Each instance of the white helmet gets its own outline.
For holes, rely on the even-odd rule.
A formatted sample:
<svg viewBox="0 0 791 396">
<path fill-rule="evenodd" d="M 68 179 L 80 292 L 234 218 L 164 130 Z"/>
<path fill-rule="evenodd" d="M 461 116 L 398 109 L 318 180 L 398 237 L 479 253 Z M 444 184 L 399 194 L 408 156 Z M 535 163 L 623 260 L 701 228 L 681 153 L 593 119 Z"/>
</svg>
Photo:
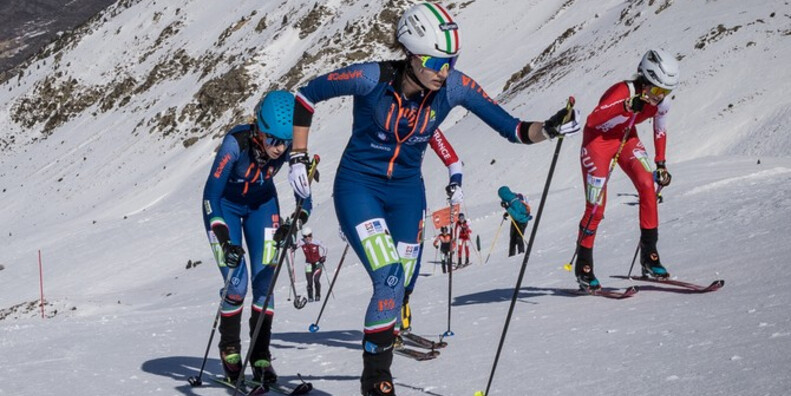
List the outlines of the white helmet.
<svg viewBox="0 0 791 396">
<path fill-rule="evenodd" d="M 427 55 L 442 58 L 457 57 L 460 50 L 460 34 L 458 26 L 446 9 L 439 4 L 426 2 L 415 5 L 404 12 L 397 25 L 397 39 L 411 54 L 420 55 Z"/>
<path fill-rule="evenodd" d="M 301 232 L 303 236 L 303 237 L 312 236 L 312 231 L 309 227 L 305 226 L 306 227 L 302 227 Z"/>
<path fill-rule="evenodd" d="M 679 64 L 673 55 L 661 49 L 656 50 L 649 50 L 643 57 L 638 68 L 638 73 L 652 84 L 658 87 L 672 90 L 679 84 Z"/>
</svg>

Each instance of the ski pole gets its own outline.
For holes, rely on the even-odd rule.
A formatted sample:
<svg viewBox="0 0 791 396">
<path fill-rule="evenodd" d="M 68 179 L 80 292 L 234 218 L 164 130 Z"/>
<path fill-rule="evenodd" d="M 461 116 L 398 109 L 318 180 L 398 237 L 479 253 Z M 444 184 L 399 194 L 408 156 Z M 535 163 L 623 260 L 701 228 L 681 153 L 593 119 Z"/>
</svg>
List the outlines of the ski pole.
<svg viewBox="0 0 791 396">
<path fill-rule="evenodd" d="M 349 244 L 346 244 L 339 263 L 336 269 L 332 280 L 329 286 L 329 292 L 331 295 L 335 283 L 337 279 L 343 263 L 349 248 Z M 309 330 L 311 333 L 315 333 L 321 329 L 318 325 L 320 320 L 328 301 L 326 298 L 323 303 L 317 318 L 316 321 L 309 326 Z"/>
<path fill-rule="evenodd" d="M 447 264 L 448 270 L 448 312 L 447 329 L 440 337 L 440 342 L 442 342 L 443 338 L 447 336 L 451 336 L 455 335 L 451 328 L 452 285 L 453 262 L 451 257 Z M 448 201 L 450 208 L 450 216 L 451 224 L 450 222 L 452 240 L 455 239 L 454 216 L 454 207 L 449 198 Z"/>
<path fill-rule="evenodd" d="M 574 252 L 570 261 L 564 265 L 564 269 L 570 272 L 573 268 L 573 263 L 579 252 L 580 244 L 585 234 L 589 233 L 589 226 L 599 207 L 602 196 L 606 190 L 607 185 L 611 177 L 613 171 L 620 157 L 622 150 L 626 143 L 634 125 L 637 113 L 634 113 L 631 117 L 627 128 L 626 128 L 615 156 L 611 161 L 606 178 L 601 189 L 597 193 L 591 213 L 586 223 L 578 237 Z"/>
<path fill-rule="evenodd" d="M 292 255 L 290 253 L 286 258 L 287 271 L 289 274 L 291 285 L 291 290 L 293 290 L 294 296 L 294 302 L 293 304 L 296 309 L 300 309 L 304 308 L 307 303 L 307 298 L 299 295 L 296 288 L 295 273 L 293 262 L 291 259 Z"/>
<path fill-rule="evenodd" d="M 328 283 L 331 283 L 328 273 L 326 272 L 323 263 L 321 269 L 323 273 L 324 271 L 325 277 Z M 331 288 L 329 291 L 330 296 L 334 299 L 335 298 L 334 293 Z"/>
<path fill-rule="evenodd" d="M 633 257 L 627 277 L 627 278 L 632 279 L 631 276 L 632 271 L 639 251 L 640 251 L 640 242 L 639 240 Z M 661 192 L 664 186 L 659 186 L 657 190 L 656 189 L 657 200 L 659 200 L 659 195 Z"/>
<path fill-rule="evenodd" d="M 276 283 L 284 261 L 287 255 L 294 236 L 297 229 L 297 219 L 302 209 L 304 199 L 298 199 L 294 212 L 291 217 L 293 219 L 284 238 L 284 244 L 283 249 L 280 253 L 272 278 L 269 283 L 266 296 L 262 306 L 262 314 L 259 316 L 251 337 L 250 345 L 240 372 L 244 374 L 250 359 L 266 315 L 266 311 L 269 303 L 273 296 Z M 309 186 L 313 179 L 320 157 L 315 154 L 308 172 L 308 180 Z M 240 375 L 236 381 L 233 396 L 237 395 L 244 381 L 244 375 Z"/>
<path fill-rule="evenodd" d="M 188 383 L 193 387 L 202 385 L 202 375 L 204 371 L 210 349 L 218 324 L 221 313 L 222 305 L 227 296 L 229 285 L 235 271 L 233 269 L 229 268 L 221 295 L 221 300 L 214 318 L 214 320 L 205 352 L 201 367 L 197 376 L 192 376 L 188 378 Z"/>
<path fill-rule="evenodd" d="M 525 240 L 525 236 L 518 226 L 518 225 L 513 218 L 511 218 L 511 222 L 512 222 L 515 228 L 523 241 Z"/>
<path fill-rule="evenodd" d="M 484 260 L 484 264 L 488 263 L 491 254 L 493 250 L 497 240 L 499 237 L 500 232 L 502 228 L 505 218 L 503 218 L 500 223 L 497 230 L 496 235 L 491 245 L 489 253 L 488 253 L 485 262 Z"/>
<path fill-rule="evenodd" d="M 564 136 L 560 135 L 557 142 L 543 191 L 533 228 L 523 260 L 518 278 L 511 301 L 506 319 L 500 339 L 496 354 L 486 388 L 485 395 L 489 395 L 489 393 L 496 369 L 499 358 L 501 354 L 505 339 L 522 283 L 539 224 L 541 219 L 545 203 L 547 199 L 549 188 L 562 144 Z M 570 118 L 575 101 L 574 97 L 569 97 L 566 108 L 568 113 L 563 122 L 568 122 L 568 118 Z"/>
</svg>

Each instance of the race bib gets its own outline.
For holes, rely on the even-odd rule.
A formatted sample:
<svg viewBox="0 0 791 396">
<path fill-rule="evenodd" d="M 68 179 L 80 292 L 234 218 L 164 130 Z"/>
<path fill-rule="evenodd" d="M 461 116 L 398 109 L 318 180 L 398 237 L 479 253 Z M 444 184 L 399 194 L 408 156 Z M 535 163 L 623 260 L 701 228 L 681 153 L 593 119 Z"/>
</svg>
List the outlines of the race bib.
<svg viewBox="0 0 791 396">
<path fill-rule="evenodd" d="M 383 218 L 375 218 L 359 224 L 355 227 L 356 231 L 364 249 L 368 263 L 373 271 L 399 261 L 399 257 L 392 238 Z"/>
</svg>

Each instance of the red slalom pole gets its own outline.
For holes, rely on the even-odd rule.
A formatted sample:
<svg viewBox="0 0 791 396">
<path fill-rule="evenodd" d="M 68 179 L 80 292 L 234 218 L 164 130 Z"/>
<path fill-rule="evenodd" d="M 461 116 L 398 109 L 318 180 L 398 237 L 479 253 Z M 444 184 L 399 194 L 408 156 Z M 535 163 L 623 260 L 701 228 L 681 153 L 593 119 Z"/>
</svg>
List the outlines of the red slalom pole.
<svg viewBox="0 0 791 396">
<path fill-rule="evenodd" d="M 41 313 L 42 319 L 45 319 L 44 302 L 43 279 L 43 268 L 40 248 L 38 251 L 38 258 L 40 277 L 40 301 Z"/>
</svg>

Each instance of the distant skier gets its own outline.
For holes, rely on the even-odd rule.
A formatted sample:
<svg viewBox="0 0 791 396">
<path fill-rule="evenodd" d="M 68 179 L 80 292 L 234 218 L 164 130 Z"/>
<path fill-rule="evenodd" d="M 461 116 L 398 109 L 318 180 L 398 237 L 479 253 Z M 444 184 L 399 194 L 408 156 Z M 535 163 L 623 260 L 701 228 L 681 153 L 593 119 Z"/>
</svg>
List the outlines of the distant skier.
<svg viewBox="0 0 791 396">
<path fill-rule="evenodd" d="M 390 368 L 399 315 L 409 283 L 415 283 L 419 269 L 424 215 L 426 207 L 425 194 L 421 170 L 423 155 L 431 137 L 453 108 L 460 105 L 478 116 L 505 138 L 516 143 L 535 143 L 550 137 L 579 131 L 576 115 L 564 108 L 545 122 L 524 122 L 511 116 L 483 91 L 475 81 L 453 68 L 460 50 L 458 27 L 445 8 L 436 3 L 420 3 L 410 7 L 401 17 L 396 28 L 396 40 L 405 53 L 402 60 L 353 64 L 313 79 L 298 90 L 294 132 L 294 151 L 291 155 L 290 181 L 295 191 L 306 197 L 309 193 L 306 171 L 308 136 L 316 103 L 337 97 L 353 96 L 352 134 L 338 166 L 333 193 L 336 212 L 340 225 L 371 278 L 373 293 L 366 310 L 363 343 L 363 370 L 361 378 L 361 393 L 367 396 L 395 395 Z M 452 175 L 446 190 L 451 199 L 461 193 L 461 177 Z M 568 114 L 572 122 L 561 123 Z"/>
<path fill-rule="evenodd" d="M 439 249 L 442 255 L 441 262 L 442 273 L 447 273 L 447 266 L 452 265 L 452 237 L 447 227 L 443 226 L 439 235 L 436 236 L 433 242 L 434 247 Z"/>
<path fill-rule="evenodd" d="M 224 371 L 228 380 L 235 381 L 241 374 L 242 361 L 240 336 L 243 305 L 249 279 L 252 286 L 253 301 L 250 321 L 250 334 L 258 321 L 273 273 L 277 250 L 274 239 L 275 230 L 280 226 L 278 197 L 273 178 L 285 162 L 291 149 L 294 96 L 286 91 L 272 91 L 265 95 L 255 108 L 255 123 L 235 126 L 226 134 L 218 151 L 203 192 L 203 219 L 210 243 L 223 278 L 233 272 L 226 297 L 221 308 L 219 350 Z M 276 375 L 271 363 L 270 343 L 274 304 L 274 296 L 266 308 L 263 324 L 250 357 L 254 378 L 268 382 L 276 382 Z M 306 222 L 312 208 L 310 196 L 305 199 L 299 218 L 302 223 Z M 249 253 L 249 273 L 245 261 L 245 250 L 241 247 L 243 236 Z"/>
<path fill-rule="evenodd" d="M 327 251 L 326 247 L 318 240 L 313 238 L 312 230 L 308 227 L 303 227 L 302 232 L 303 237 L 298 242 L 297 247 L 302 249 L 306 261 L 305 272 L 307 282 L 308 302 L 320 301 L 321 297 L 321 285 L 320 281 L 326 259 Z M 315 299 L 314 296 L 314 284 L 315 286 Z"/>
<path fill-rule="evenodd" d="M 649 50 L 642 58 L 635 78 L 617 83 L 608 89 L 601 98 L 598 105 L 587 118 L 580 157 L 586 200 L 586 210 L 580 222 L 579 249 L 575 267 L 575 274 L 581 286 L 596 290 L 602 286 L 594 274 L 592 251 L 596 232 L 605 212 L 606 192 L 603 188 L 610 164 L 617 153 L 623 137 L 628 134 L 617 163 L 632 181 L 639 195 L 640 239 L 641 265 L 645 274 L 659 278 L 666 278 L 670 275 L 660 261 L 657 249 L 658 225 L 657 197 L 654 182 L 661 186 L 668 186 L 671 181 L 671 176 L 666 167 L 665 156 L 667 123 L 670 101 L 666 98 L 679 82 L 679 65 L 674 56 L 663 50 Z M 627 129 L 633 116 L 635 126 L 648 119 L 653 119 L 653 131 L 656 171 L 652 173 L 649 158 L 635 128 Z M 599 205 L 594 215 L 592 210 L 598 198 Z"/>
<path fill-rule="evenodd" d="M 461 267 L 462 265 L 469 265 L 471 237 L 472 230 L 463 213 L 460 213 L 454 227 L 454 234 L 455 234 L 458 246 L 458 263 L 457 267 Z M 464 264 L 462 264 L 462 254 L 463 250 L 465 254 L 465 259 Z"/>
<path fill-rule="evenodd" d="M 501 200 L 501 206 L 507 210 L 502 217 L 507 220 L 509 216 L 512 218 L 510 230 L 509 251 L 508 257 L 514 256 L 517 252 L 517 248 L 519 254 L 524 253 L 524 240 L 525 230 L 528 223 L 532 218 L 531 211 L 527 198 L 521 194 L 512 192 L 507 186 L 503 186 L 498 189 L 498 195 Z"/>
</svg>

